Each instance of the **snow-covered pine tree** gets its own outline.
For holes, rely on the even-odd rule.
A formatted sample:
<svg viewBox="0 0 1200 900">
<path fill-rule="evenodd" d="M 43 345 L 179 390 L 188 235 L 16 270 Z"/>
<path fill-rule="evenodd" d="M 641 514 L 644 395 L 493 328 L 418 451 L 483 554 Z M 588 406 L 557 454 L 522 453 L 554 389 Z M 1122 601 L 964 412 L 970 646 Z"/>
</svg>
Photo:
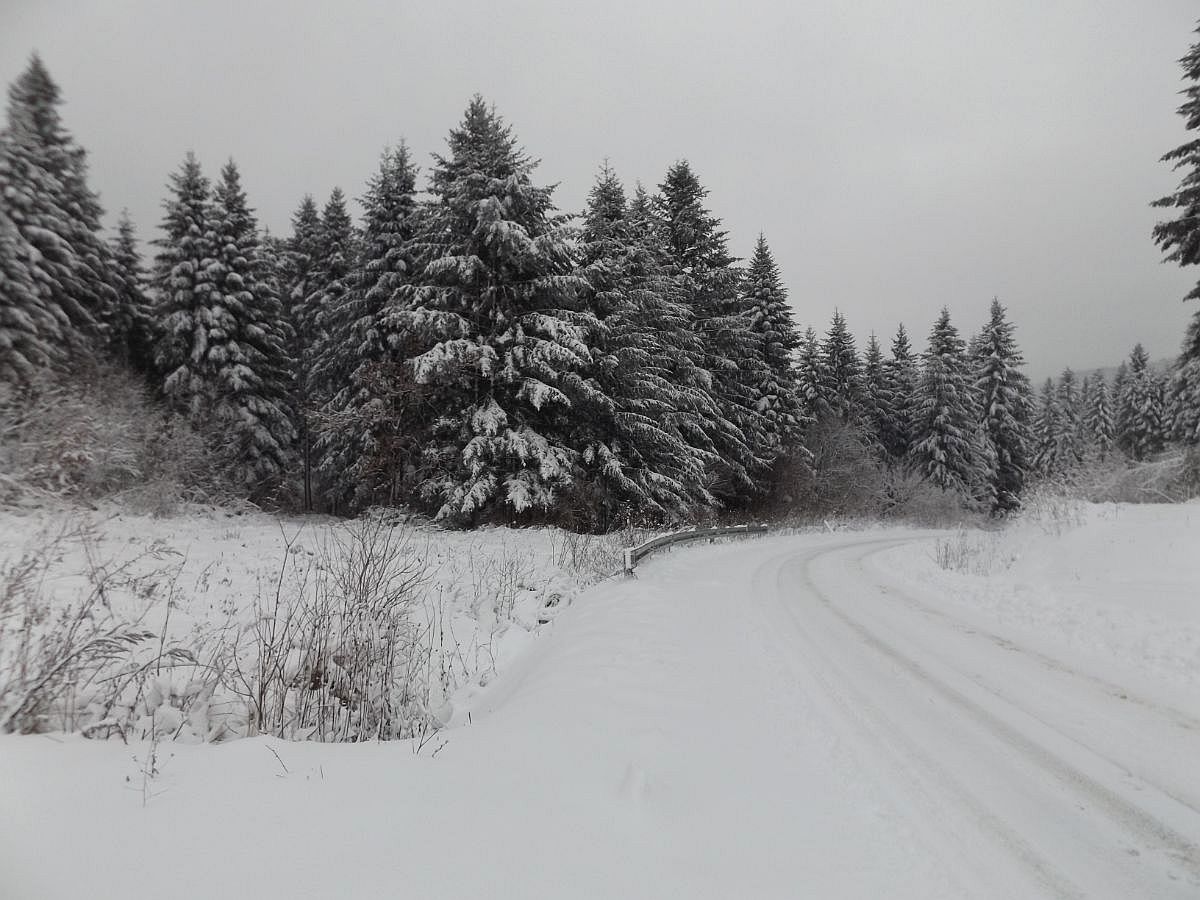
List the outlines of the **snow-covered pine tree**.
<svg viewBox="0 0 1200 900">
<path fill-rule="evenodd" d="M 765 364 L 763 372 L 767 379 L 758 387 L 759 411 L 765 416 L 768 437 L 775 448 L 783 449 L 796 444 L 806 422 L 796 390 L 796 375 L 792 362 L 792 355 L 800 343 L 779 271 L 764 235 L 760 233 L 754 254 L 742 280 L 742 304 L 750 318 L 750 331 L 759 343 L 759 352 Z"/>
<path fill-rule="evenodd" d="M 402 480 L 420 454 L 418 431 L 412 427 L 421 407 L 403 360 L 403 336 L 388 334 L 386 323 L 390 307 L 407 302 L 399 290 L 415 267 L 414 237 L 417 229 L 416 170 L 404 141 L 396 147 L 386 149 L 361 201 L 364 211 L 358 257 L 349 278 L 349 290 L 341 303 L 329 311 L 330 350 L 341 359 L 331 368 L 344 375 L 321 410 L 322 432 L 318 447 L 323 481 L 336 506 L 351 509 L 375 502 L 394 503 L 400 494 Z"/>
<path fill-rule="evenodd" d="M 873 441 L 883 448 L 886 435 L 894 431 L 896 419 L 895 400 L 888 379 L 882 350 L 875 333 L 870 332 L 864 357 L 863 381 L 864 389 L 864 403 Z"/>
<path fill-rule="evenodd" d="M 1083 463 L 1086 452 L 1086 444 L 1083 420 L 1083 409 L 1082 398 L 1078 380 L 1073 370 L 1068 367 L 1060 375 L 1057 387 L 1059 414 L 1057 442 L 1059 446 L 1058 456 L 1060 468 L 1073 468 Z"/>
<path fill-rule="evenodd" d="M 844 423 L 863 423 L 868 412 L 865 407 L 865 391 L 863 370 L 854 339 L 840 311 L 835 310 L 831 324 L 822 345 L 824 383 L 822 387 L 822 395 L 832 415 Z"/>
<path fill-rule="evenodd" d="M 311 195 L 305 195 L 292 218 L 292 235 L 281 242 L 276 255 L 276 280 L 291 336 L 288 351 L 290 362 L 290 406 L 293 421 L 297 430 L 296 450 L 299 457 L 301 485 L 301 505 L 306 512 L 314 510 L 314 490 L 312 466 L 312 432 L 308 421 L 315 411 L 308 397 L 308 383 L 312 371 L 316 323 L 308 319 L 309 309 L 305 302 L 316 290 L 315 280 L 320 257 L 321 223 L 320 213 Z"/>
<path fill-rule="evenodd" d="M 1195 135 L 1188 141 L 1163 156 L 1162 160 L 1173 164 L 1174 169 L 1183 172 L 1179 186 L 1175 193 L 1155 201 L 1154 205 L 1161 208 L 1173 208 L 1179 211 L 1178 218 L 1156 224 L 1152 237 L 1164 253 L 1166 260 L 1185 266 L 1200 264 L 1200 136 Z M 1188 325 L 1180 354 L 1174 366 L 1169 387 L 1169 406 L 1173 437 L 1189 444 L 1200 444 L 1200 309 Z M 1184 71 L 1184 102 L 1176 111 L 1184 118 L 1187 131 L 1195 133 L 1200 132 L 1200 41 L 1196 41 L 1180 61 Z M 1188 300 L 1200 299 L 1200 282 L 1183 299 Z M 1200 34 L 1200 24 L 1195 33 Z"/>
<path fill-rule="evenodd" d="M 825 400 L 823 391 L 826 380 L 824 361 L 819 340 L 812 326 L 806 328 L 800 342 L 796 357 L 796 376 L 797 394 L 801 404 L 801 408 L 807 419 L 816 420 L 829 415 L 829 406 Z"/>
<path fill-rule="evenodd" d="M 413 348 L 410 363 L 415 383 L 422 385 L 435 418 L 421 430 L 420 441 L 424 449 L 416 499 L 446 522 L 469 523 L 487 518 L 560 515 L 559 495 L 573 486 L 578 457 L 569 444 L 574 409 L 604 401 L 582 375 L 591 363 L 586 337 L 596 326 L 580 300 L 588 285 L 576 275 L 570 234 L 553 211 L 552 188 L 535 185 L 530 178 L 537 163 L 519 148 L 509 125 L 477 95 L 471 100 L 460 125 L 449 133 L 447 156 L 436 156 L 430 184 L 431 201 L 422 215 L 417 240 L 419 268 L 401 290 L 400 300 L 385 324 L 404 346 Z"/>
<path fill-rule="evenodd" d="M 208 271 L 215 250 L 211 233 L 211 186 L 194 154 L 188 153 L 179 170 L 169 176 L 169 197 L 164 203 L 166 215 L 161 226 L 164 235 L 153 243 L 160 249 L 155 261 L 153 280 L 156 295 L 154 329 L 158 337 L 155 349 L 155 363 L 163 378 L 162 390 L 169 403 L 196 421 L 205 421 L 208 415 L 207 406 L 211 399 L 210 378 L 211 368 L 207 360 L 210 330 L 218 326 L 218 313 L 212 312 L 212 286 Z"/>
<path fill-rule="evenodd" d="M 1034 440 L 1033 466 L 1042 477 L 1054 477 L 1062 472 L 1066 464 L 1063 457 L 1062 438 L 1064 431 L 1062 423 L 1064 418 L 1059 402 L 1059 394 L 1052 379 L 1047 378 L 1039 394 L 1037 412 L 1033 428 Z"/>
<path fill-rule="evenodd" d="M 265 267 L 260 251 L 257 221 L 247 201 L 236 164 L 230 159 L 223 168 L 210 205 L 211 261 L 206 270 L 207 296 L 207 328 L 203 357 L 210 423 L 219 435 L 230 462 L 230 473 L 252 498 L 264 497 L 281 485 L 290 468 L 295 429 L 289 413 L 290 362 L 288 355 L 290 332 L 280 301 L 262 275 Z"/>
<path fill-rule="evenodd" d="M 1100 460 L 1105 461 L 1113 449 L 1115 442 L 1115 426 L 1110 393 L 1108 383 L 1101 373 L 1097 372 L 1092 379 L 1092 384 L 1089 394 L 1089 403 L 1085 411 L 1085 425 L 1089 436 L 1089 440 Z"/>
<path fill-rule="evenodd" d="M 751 318 L 738 293 L 739 273 L 728 251 L 726 232 L 720 229 L 721 222 L 703 204 L 708 192 L 684 159 L 670 166 L 652 203 L 674 272 L 689 303 L 704 351 L 704 366 L 712 375 L 712 390 L 721 416 L 706 426 L 719 457 L 714 474 L 713 492 L 727 505 L 744 503 L 761 490 L 775 451 L 766 420 L 759 407 L 761 385 L 766 375 L 760 345 L 751 332 Z"/>
<path fill-rule="evenodd" d="M 37 251 L 26 241 L 9 214 L 8 204 L 0 204 L 0 381 L 27 386 L 40 371 L 64 361 L 63 331 L 71 326 L 64 312 L 53 304 L 48 291 L 43 291 L 36 278 Z M 0 191 L 7 190 L 11 183 L 4 180 L 2 152 L 0 148 Z"/>
<path fill-rule="evenodd" d="M 686 521 L 715 502 L 704 486 L 705 470 L 716 458 L 702 429 L 695 427 L 696 419 L 711 419 L 718 415 L 709 392 L 710 377 L 699 365 L 703 350 L 693 329 L 691 311 L 664 268 L 665 252 L 649 214 L 646 195 L 640 191 L 631 210 L 620 180 L 606 163 L 599 173 L 588 198 L 581 234 L 580 271 L 589 283 L 588 304 L 597 324 L 589 338 L 592 360 L 588 375 L 595 380 L 602 403 L 576 410 L 573 444 L 580 453 L 582 472 L 572 492 L 572 505 L 579 510 L 578 524 L 605 529 L 616 523 Z"/>
<path fill-rule="evenodd" d="M 348 327 L 353 320 L 353 292 L 359 248 L 358 237 L 347 208 L 345 194 L 335 186 L 322 211 L 315 251 L 305 284 L 310 293 L 294 306 L 293 318 L 304 336 L 301 341 L 306 351 L 302 364 L 305 369 L 303 390 L 304 406 L 303 412 L 308 441 L 302 446 L 311 494 L 321 493 L 329 508 L 336 510 L 342 492 L 317 476 L 326 470 L 320 451 L 323 433 L 338 426 L 321 415 L 327 404 L 348 381 L 354 366 L 353 358 L 342 346 L 349 340 Z"/>
<path fill-rule="evenodd" d="M 980 413 L 964 344 L 950 318 L 948 309 L 943 308 L 931 332 L 919 383 L 914 424 L 914 442 L 910 452 L 910 461 L 923 477 L 944 490 L 956 491 L 967 498 L 991 500 L 990 494 L 992 466 L 988 451 L 980 434 Z"/>
<path fill-rule="evenodd" d="M 1149 367 L 1149 358 L 1143 346 L 1138 342 L 1132 350 L 1128 363 L 1128 379 L 1123 392 L 1123 400 L 1119 417 L 1120 429 L 1117 436 L 1118 446 L 1133 460 L 1142 461 L 1161 451 L 1165 443 L 1163 382 Z"/>
<path fill-rule="evenodd" d="M 109 247 L 100 235 L 101 206 L 87 183 L 86 155 L 62 124 L 59 112 L 61 93 L 38 56 L 34 54 L 25 70 L 10 87 L 6 126 L 0 134 L 0 187 L 9 236 L 3 241 L 11 247 L 3 264 L 16 301 L 5 300 L 5 316 L 24 351 L 19 351 L 20 359 L 42 363 L 61 362 L 94 349 L 115 294 L 108 265 Z M 35 284 L 40 302 L 30 303 L 28 283 Z M 44 338 L 31 338 L 33 330 L 48 329 Z M 26 269 L 26 275 L 16 273 L 17 265 Z"/>
<path fill-rule="evenodd" d="M 116 234 L 111 238 L 110 271 L 115 294 L 108 318 L 108 338 L 112 355 L 127 364 L 135 371 L 147 377 L 154 375 L 154 343 L 152 304 L 146 292 L 146 275 L 133 223 L 127 210 L 123 210 L 117 224 Z"/>
<path fill-rule="evenodd" d="M 1005 308 L 993 298 L 988 322 L 977 337 L 974 348 L 975 386 L 981 410 L 984 436 L 991 449 L 991 493 L 994 512 L 1005 513 L 1019 508 L 1027 470 L 1029 466 L 1029 436 L 1030 391 L 1027 377 L 1020 371 L 1023 361 L 1014 337 L 1014 326 L 1007 320 Z"/>
<path fill-rule="evenodd" d="M 904 325 L 900 323 L 892 343 L 890 356 L 884 363 L 885 384 L 891 399 L 893 417 L 882 423 L 881 440 L 883 447 L 894 460 L 906 459 L 913 442 L 913 432 L 920 378 L 919 366 L 915 357 Z"/>
</svg>

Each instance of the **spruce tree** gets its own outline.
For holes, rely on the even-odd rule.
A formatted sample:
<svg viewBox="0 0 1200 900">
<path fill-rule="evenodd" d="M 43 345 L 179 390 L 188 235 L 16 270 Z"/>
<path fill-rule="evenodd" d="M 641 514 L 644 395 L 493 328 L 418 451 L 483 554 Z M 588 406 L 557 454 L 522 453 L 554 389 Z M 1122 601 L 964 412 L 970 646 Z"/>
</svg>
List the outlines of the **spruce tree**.
<svg viewBox="0 0 1200 900">
<path fill-rule="evenodd" d="M 289 469 L 295 430 L 289 411 L 289 332 L 281 302 L 263 276 L 266 267 L 260 250 L 257 221 L 249 204 L 235 163 L 231 160 L 223 167 L 210 208 L 211 262 L 204 276 L 209 286 L 205 359 L 212 424 L 219 428 L 231 463 L 231 476 L 253 497 L 262 497 L 280 485 Z"/>
<path fill-rule="evenodd" d="M 323 478 L 340 503 L 351 508 L 374 502 L 396 502 L 403 478 L 421 451 L 412 424 L 415 397 L 402 362 L 403 336 L 389 334 L 385 323 L 393 305 L 406 302 L 400 289 L 415 267 L 415 237 L 417 225 L 416 171 L 404 142 L 385 151 L 361 201 L 364 211 L 357 261 L 349 279 L 350 290 L 329 320 L 332 353 L 341 358 L 332 368 L 345 375 L 323 407 L 324 428 L 319 446 Z"/>
<path fill-rule="evenodd" d="M 810 326 L 806 329 L 799 346 L 797 357 L 796 372 L 797 394 L 806 419 L 817 420 L 828 415 L 830 410 L 829 404 L 825 401 L 824 388 L 826 383 L 825 364 L 820 344 L 814 329 Z"/>
<path fill-rule="evenodd" d="M 739 274 L 727 249 L 727 235 L 720 227 L 721 223 L 703 204 L 708 192 L 684 159 L 670 166 L 653 202 L 673 271 L 692 311 L 694 326 L 702 340 L 705 368 L 710 374 L 719 417 L 705 426 L 718 454 L 713 489 L 725 504 L 742 503 L 760 491 L 777 448 L 760 405 L 760 387 L 768 375 L 759 342 L 751 331 L 751 311 L 738 292 Z"/>
<path fill-rule="evenodd" d="M 1200 41 L 1197 41 L 1180 61 L 1187 86 L 1183 92 L 1186 101 L 1176 110 L 1184 120 L 1187 130 L 1196 136 L 1163 156 L 1162 160 L 1173 164 L 1174 170 L 1183 172 L 1177 192 L 1154 202 L 1155 207 L 1178 209 L 1178 218 L 1156 224 L 1153 233 L 1154 240 L 1164 253 L 1166 260 L 1184 266 L 1200 264 L 1200 135 L 1195 135 L 1200 129 Z M 1178 439 L 1190 444 L 1200 443 L 1200 309 L 1188 325 L 1180 355 L 1174 366 L 1169 389 L 1169 400 L 1173 434 Z M 1183 299 L 1188 300 L 1200 299 L 1200 282 Z M 1136 453 L 1148 452 L 1143 448 Z"/>
<path fill-rule="evenodd" d="M 12 352 L 11 362 L 65 362 L 69 355 L 87 354 L 103 344 L 102 327 L 115 296 L 109 264 L 109 247 L 100 235 L 101 206 L 87 183 L 86 155 L 62 124 L 59 112 L 61 93 L 37 55 L 10 87 L 6 126 L 0 136 L 0 192 L 7 222 L 3 266 L 13 294 L 4 296 L 4 316 L 19 345 L 26 349 Z M 30 301 L 29 284 L 36 286 L 38 302 Z M 47 329 L 45 337 L 33 339 L 32 332 Z"/>
<path fill-rule="evenodd" d="M 210 330 L 219 327 L 220 311 L 212 309 L 212 286 L 209 271 L 215 251 L 211 226 L 211 186 L 193 153 L 188 153 L 179 171 L 169 175 L 169 197 L 164 203 L 166 214 L 162 226 L 163 236 L 154 242 L 159 247 L 153 281 L 157 296 L 154 309 L 156 334 L 155 361 L 162 378 L 162 392 L 171 404 L 197 421 L 207 419 L 207 405 L 211 400 L 210 365 L 207 359 Z"/>
<path fill-rule="evenodd" d="M 358 249 L 357 236 L 341 189 L 334 187 L 322 211 L 314 257 L 305 283 L 310 293 L 296 306 L 293 317 L 302 333 L 306 354 L 302 357 L 305 436 L 302 451 L 311 493 L 319 492 L 334 509 L 342 494 L 341 485 L 331 485 L 326 478 L 317 479 L 316 474 L 329 471 L 320 451 L 324 437 L 342 424 L 328 419 L 322 414 L 335 394 L 347 384 L 355 364 L 352 354 L 347 351 L 350 324 L 354 319 L 353 290 Z"/>
<path fill-rule="evenodd" d="M 1134 461 L 1143 461 L 1162 450 L 1165 437 L 1163 383 L 1149 367 L 1149 356 L 1139 342 L 1132 350 L 1128 363 L 1128 379 L 1123 392 L 1117 439 L 1118 446 Z"/>
<path fill-rule="evenodd" d="M 117 231 L 111 240 L 110 266 L 115 294 L 108 318 L 108 336 L 111 354 L 141 374 L 150 377 L 154 372 L 153 356 L 155 339 L 152 306 L 146 291 L 146 275 L 134 227 L 127 210 L 123 210 L 117 225 Z"/>
<path fill-rule="evenodd" d="M 1060 448 L 1059 457 L 1060 465 L 1068 468 L 1080 465 L 1084 460 L 1086 448 L 1083 419 L 1083 406 L 1081 393 L 1078 381 L 1073 370 L 1068 367 L 1060 375 L 1057 388 L 1058 396 L 1059 419 L 1057 441 Z"/>
<path fill-rule="evenodd" d="M 796 392 L 796 378 L 791 356 L 800 343 L 779 271 L 764 236 L 760 233 L 753 258 L 742 279 L 742 304 L 750 318 L 750 332 L 759 345 L 758 352 L 765 364 L 763 371 L 765 378 L 757 390 L 759 411 L 765 416 L 769 439 L 774 447 L 783 448 L 796 442 L 804 422 Z"/>
<path fill-rule="evenodd" d="M 884 364 L 884 382 L 892 404 L 892 417 L 883 423 L 885 427 L 880 436 L 883 447 L 893 459 L 900 460 L 906 458 L 913 442 L 913 432 L 920 375 L 918 364 L 911 347 L 904 325 L 900 323 L 892 343 L 890 357 Z"/>
<path fill-rule="evenodd" d="M 606 163 L 594 183 L 582 221 L 580 271 L 589 283 L 588 301 L 596 325 L 589 336 L 592 358 L 589 372 L 603 401 L 576 412 L 573 444 L 580 454 L 582 471 L 573 493 L 575 506 L 586 510 L 583 523 L 606 529 L 616 522 L 685 521 L 715 501 L 704 486 L 705 469 L 716 459 L 702 430 L 695 427 L 696 419 L 716 417 L 707 374 L 698 364 L 703 352 L 694 330 L 689 307 L 681 300 L 677 286 L 664 270 L 665 250 L 660 244 L 642 191 L 631 209 L 620 181 Z"/>
<path fill-rule="evenodd" d="M 314 510 L 314 489 L 312 463 L 313 441 L 310 419 L 315 411 L 308 395 L 308 386 L 312 373 L 315 350 L 316 322 L 311 320 L 307 301 L 317 290 L 317 272 L 320 261 L 321 222 L 319 211 L 311 195 L 305 195 L 292 218 L 292 236 L 284 241 L 277 256 L 277 279 L 291 338 L 288 353 L 290 360 L 290 408 L 297 431 L 297 451 L 300 458 L 301 498 L 302 508 L 306 511 Z"/>
<path fill-rule="evenodd" d="M 950 320 L 949 310 L 944 307 L 931 332 L 920 379 L 914 427 L 914 443 L 910 451 L 911 462 L 922 476 L 944 490 L 955 491 L 969 498 L 989 497 L 991 468 L 987 450 L 979 435 L 980 415 L 964 343 Z"/>
<path fill-rule="evenodd" d="M 864 391 L 864 403 L 871 432 L 872 440 L 886 450 L 885 437 L 896 430 L 896 418 L 895 400 L 888 378 L 882 350 L 876 336 L 873 331 L 869 336 L 864 357 L 863 379 Z"/>
<path fill-rule="evenodd" d="M 469 524 L 483 518 L 546 516 L 555 513 L 559 494 L 573 486 L 578 460 L 569 443 L 574 409 L 603 400 L 581 374 L 591 363 L 586 337 L 596 324 L 580 302 L 586 283 L 576 275 L 569 233 L 553 210 L 552 188 L 535 185 L 531 177 L 536 164 L 517 144 L 510 127 L 477 95 L 471 102 L 460 125 L 449 133 L 447 156 L 436 156 L 429 191 L 431 198 L 417 237 L 420 268 L 401 289 L 401 299 L 386 324 L 413 353 L 409 362 L 415 383 L 424 387 L 434 419 L 423 427 L 421 470 L 416 499 L 446 521 Z"/>
<path fill-rule="evenodd" d="M 1110 392 L 1107 382 L 1101 373 L 1096 373 L 1092 380 L 1092 385 L 1089 395 L 1089 403 L 1085 413 L 1085 423 L 1091 443 L 1095 448 L 1100 461 L 1105 461 L 1115 445 L 1115 425 Z"/>
<path fill-rule="evenodd" d="M 975 386 L 981 410 L 984 437 L 991 449 L 992 464 L 990 493 L 994 512 L 1005 513 L 1019 508 L 1026 472 L 1029 466 L 1029 431 L 1030 393 L 1027 377 L 1019 370 L 1024 362 L 1015 342 L 1013 325 L 1007 320 L 1004 307 L 995 298 L 991 304 L 990 319 L 978 336 L 975 345 Z"/>
<path fill-rule="evenodd" d="M 1059 394 L 1052 379 L 1047 378 L 1041 390 L 1038 400 L 1038 410 L 1034 425 L 1034 443 L 1033 464 L 1038 473 L 1045 477 L 1054 477 L 1066 469 L 1062 439 L 1065 432 L 1062 423 L 1064 418 L 1059 401 Z"/>
<path fill-rule="evenodd" d="M 862 365 L 853 337 L 840 311 L 835 310 L 831 325 L 822 345 L 824 383 L 822 387 L 822 396 L 832 415 L 844 423 L 860 424 L 866 415 L 864 377 Z"/>
<path fill-rule="evenodd" d="M 63 332 L 71 326 L 64 312 L 52 302 L 49 292 L 42 290 L 36 278 L 37 251 L 27 242 L 10 216 L 6 205 L 0 205 L 0 381 L 26 386 L 34 380 L 41 371 L 65 361 Z M 0 191 L 7 187 L 7 182 L 0 182 Z"/>
</svg>

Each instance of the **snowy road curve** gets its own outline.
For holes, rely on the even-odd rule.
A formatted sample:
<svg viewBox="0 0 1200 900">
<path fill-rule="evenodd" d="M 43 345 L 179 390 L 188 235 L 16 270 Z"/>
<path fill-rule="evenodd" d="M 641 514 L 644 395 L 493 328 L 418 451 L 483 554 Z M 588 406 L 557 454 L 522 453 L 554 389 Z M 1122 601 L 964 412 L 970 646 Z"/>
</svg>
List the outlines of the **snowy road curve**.
<svg viewBox="0 0 1200 900">
<path fill-rule="evenodd" d="M 970 889 L 1002 896 L 1103 897 L 1179 897 L 1200 895 L 1200 755 L 1195 755 L 1198 722 L 1181 711 L 1136 701 L 1101 679 L 965 625 L 888 585 L 886 573 L 869 567 L 873 556 L 889 542 L 870 540 L 815 551 L 784 553 L 759 564 L 753 576 L 764 619 L 778 621 L 780 650 L 862 766 L 880 785 L 889 785 L 902 812 L 943 859 L 950 859 Z"/>
<path fill-rule="evenodd" d="M 176 747 L 147 806 L 119 775 L 134 749 L 79 740 L 10 739 L 0 746 L 0 807 L 25 811 L 19 820 L 0 816 L 0 867 L 12 898 L 94 895 L 93 872 L 143 873 L 121 882 L 120 897 L 210 897 L 215 888 L 228 897 L 419 896 L 423 897 L 950 898 L 1200 898 L 1200 705 L 1117 677 L 1112 671 L 970 622 L 954 599 L 900 584 L 889 569 L 899 554 L 929 554 L 935 534 L 878 531 L 796 536 L 678 549 L 644 563 L 639 579 L 608 582 L 584 594 L 441 734 L 437 755 L 398 745 L 321 746 L 245 740 L 223 747 Z M 42 867 L 46 846 L 72 847 L 72 867 Z"/>
</svg>

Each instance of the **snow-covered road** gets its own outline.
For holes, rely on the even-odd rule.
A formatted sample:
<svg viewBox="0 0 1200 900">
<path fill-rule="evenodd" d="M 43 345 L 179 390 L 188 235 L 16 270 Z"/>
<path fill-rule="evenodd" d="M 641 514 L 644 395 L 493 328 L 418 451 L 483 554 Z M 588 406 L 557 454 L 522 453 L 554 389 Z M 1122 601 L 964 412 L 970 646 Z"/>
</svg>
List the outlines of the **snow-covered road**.
<svg viewBox="0 0 1200 900">
<path fill-rule="evenodd" d="M 899 557 L 930 552 L 933 534 L 877 530 L 682 548 L 645 564 L 638 579 L 602 585 L 580 598 L 531 649 L 455 717 L 436 756 L 399 745 L 336 746 L 244 740 L 225 746 L 177 746 L 145 808 L 123 775 L 136 772 L 135 749 L 74 739 L 6 738 L 0 749 L 0 897 L 231 897 L 1023 897 L 1195 898 L 1200 893 L 1200 706 L 1193 693 L 1116 677 L 1093 658 L 1058 652 L 963 614 L 952 596 L 912 588 L 890 571 Z M 49 847 L 69 847 L 70 865 L 45 864 Z M 112 883 L 97 879 L 100 871 L 122 873 Z"/>
</svg>

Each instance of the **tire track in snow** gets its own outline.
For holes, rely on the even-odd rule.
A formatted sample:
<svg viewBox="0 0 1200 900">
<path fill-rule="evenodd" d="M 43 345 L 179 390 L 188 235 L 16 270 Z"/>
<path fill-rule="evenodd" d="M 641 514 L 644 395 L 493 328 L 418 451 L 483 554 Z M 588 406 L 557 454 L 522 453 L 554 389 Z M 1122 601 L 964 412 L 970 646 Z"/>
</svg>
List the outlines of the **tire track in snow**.
<svg viewBox="0 0 1200 900">
<path fill-rule="evenodd" d="M 836 712 L 853 730 L 858 741 L 875 747 L 890 748 L 894 757 L 891 777 L 905 781 L 905 792 L 919 794 L 930 815 L 946 812 L 944 801 L 948 796 L 956 806 L 968 813 L 970 821 L 1017 861 L 1029 882 L 1024 887 L 1036 886 L 1043 897 L 1082 898 L 1088 895 L 988 807 L 958 778 L 932 758 L 922 744 L 913 738 L 873 700 L 855 687 L 839 662 L 785 600 L 784 574 L 789 565 L 803 565 L 803 583 L 819 601 L 823 598 L 807 577 L 807 566 L 823 555 L 859 546 L 884 547 L 907 543 L 901 540 L 874 540 L 820 549 L 804 557 L 777 558 L 769 563 L 774 575 L 772 588 L 779 608 L 806 646 L 806 658 L 817 661 L 819 666 L 807 666 L 805 674 L 812 678 L 836 708 Z M 940 818 L 932 824 L 939 828 L 947 827 L 945 821 Z M 1011 887 L 995 896 L 1013 896 Z M 956 829 L 950 829 L 949 839 L 960 837 Z"/>
<path fill-rule="evenodd" d="M 1077 670 L 1057 659 L 1035 649 L 1017 644 L 986 629 L 959 619 L 946 611 L 930 607 L 900 587 L 880 583 L 873 566 L 870 573 L 864 563 L 865 558 L 886 551 L 883 547 L 850 562 L 854 568 L 880 592 L 897 598 L 914 610 L 943 621 L 960 630 L 968 630 L 987 638 L 1005 649 L 1020 653 L 1036 661 L 1046 668 L 1098 686 L 1111 697 L 1134 703 L 1164 717 L 1177 727 L 1185 730 L 1200 731 L 1200 720 L 1172 706 L 1151 700 L 1099 676 Z"/>
<path fill-rule="evenodd" d="M 859 620 L 846 613 L 831 597 L 814 583 L 810 569 L 817 560 L 832 553 L 857 552 L 857 560 L 886 548 L 880 540 L 828 549 L 805 558 L 783 559 L 777 571 L 777 591 L 781 604 L 802 634 L 806 629 L 792 605 L 784 602 L 783 579 L 785 571 L 798 569 L 799 581 L 822 609 L 851 631 L 859 641 L 965 716 L 992 741 L 1002 745 L 1053 778 L 1080 800 L 1086 801 L 1144 845 L 1160 848 L 1181 868 L 1193 886 L 1200 890 L 1200 850 L 1194 840 L 1097 780 L 963 693 Z M 1061 896 L 1079 896 L 1078 888 L 1013 830 L 995 817 L 970 791 L 938 764 L 918 745 L 897 735 L 911 753 L 911 759 L 933 773 L 938 780 L 944 779 L 989 830 L 1039 875 L 1045 886 Z M 899 732 L 899 724 L 866 697 L 858 697 L 866 712 Z M 816 641 L 809 642 L 831 670 L 843 669 Z"/>
</svg>

